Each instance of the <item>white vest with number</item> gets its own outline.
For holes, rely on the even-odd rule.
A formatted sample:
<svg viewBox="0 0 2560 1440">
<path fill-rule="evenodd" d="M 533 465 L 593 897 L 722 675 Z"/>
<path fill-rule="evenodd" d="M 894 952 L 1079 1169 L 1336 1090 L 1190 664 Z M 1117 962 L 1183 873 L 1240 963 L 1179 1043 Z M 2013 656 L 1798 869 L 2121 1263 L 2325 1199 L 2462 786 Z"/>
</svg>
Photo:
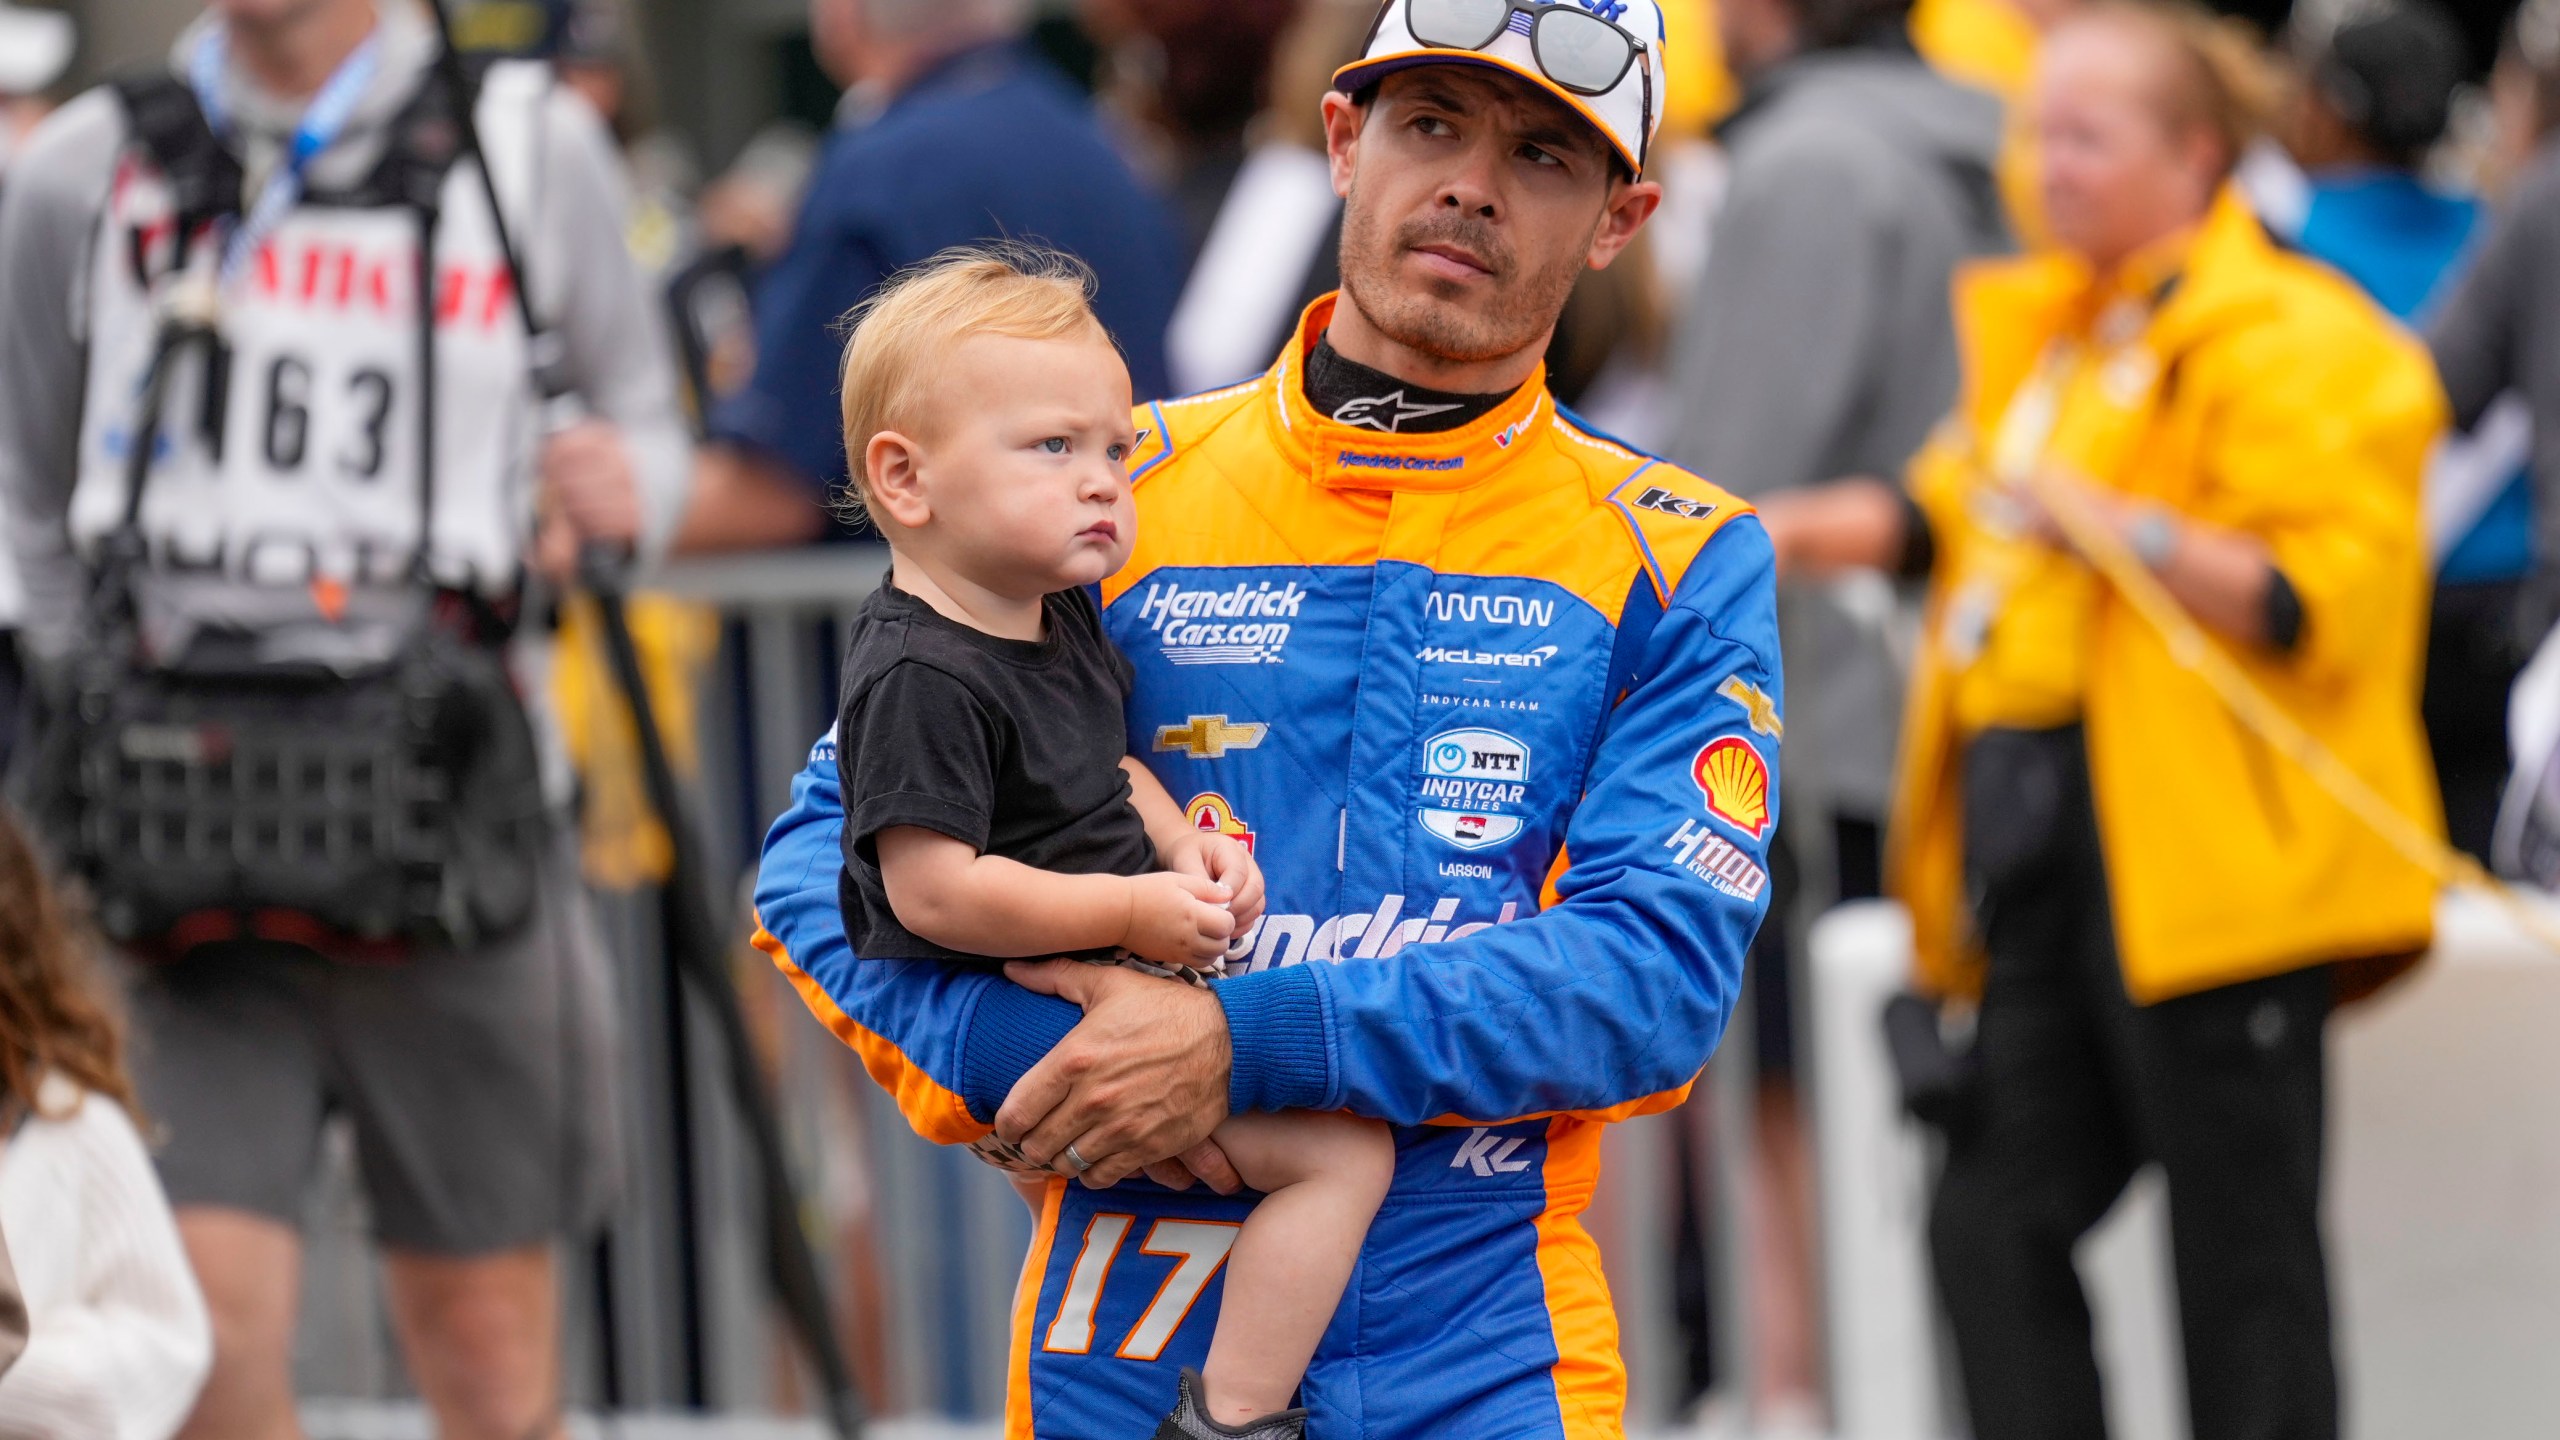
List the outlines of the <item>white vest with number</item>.
<svg viewBox="0 0 2560 1440">
<path fill-rule="evenodd" d="M 316 195 L 289 212 L 222 297 L 220 324 L 228 382 L 213 384 L 201 348 L 172 371 L 140 519 L 156 569 L 228 576 L 253 585 L 402 584 L 419 549 L 420 493 L 432 440 L 434 534 L 426 552 L 438 582 L 497 594 L 513 586 L 532 513 L 531 479 L 538 413 L 525 334 L 475 161 L 465 154 L 445 172 L 429 255 L 433 283 L 422 291 L 419 260 L 428 229 L 419 210 L 399 203 L 353 207 Z M 88 366 L 80 471 L 70 510 L 71 536 L 85 554 L 121 524 L 128 504 L 128 460 L 176 237 L 170 186 L 138 142 L 120 156 L 93 255 L 88 304 Z M 531 243 L 548 72 L 532 64 L 494 66 L 483 84 L 477 119 L 517 245 Z M 218 233 L 190 245 L 189 270 L 209 274 L 218 260 Z M 421 304 L 434 306 L 432 386 L 426 360 Z"/>
</svg>

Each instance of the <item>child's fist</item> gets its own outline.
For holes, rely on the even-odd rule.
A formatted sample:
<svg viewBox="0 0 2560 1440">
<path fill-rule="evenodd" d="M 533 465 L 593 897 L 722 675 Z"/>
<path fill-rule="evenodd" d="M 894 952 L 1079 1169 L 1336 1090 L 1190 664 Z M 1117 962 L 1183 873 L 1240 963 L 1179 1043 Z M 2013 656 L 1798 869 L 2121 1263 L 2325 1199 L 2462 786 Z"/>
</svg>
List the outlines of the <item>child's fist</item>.
<svg viewBox="0 0 2560 1440">
<path fill-rule="evenodd" d="M 1162 964 L 1204 968 L 1217 963 L 1239 923 L 1228 907 L 1235 893 L 1226 885 L 1199 875 L 1165 871 L 1129 879 L 1131 914 L 1121 947 L 1140 958 Z"/>
<path fill-rule="evenodd" d="M 1228 887 L 1232 897 L 1226 904 L 1234 919 L 1234 933 L 1241 934 L 1259 919 L 1265 902 L 1264 883 L 1256 860 L 1242 842 L 1230 835 L 1203 833 L 1198 854 L 1206 878 Z"/>
</svg>

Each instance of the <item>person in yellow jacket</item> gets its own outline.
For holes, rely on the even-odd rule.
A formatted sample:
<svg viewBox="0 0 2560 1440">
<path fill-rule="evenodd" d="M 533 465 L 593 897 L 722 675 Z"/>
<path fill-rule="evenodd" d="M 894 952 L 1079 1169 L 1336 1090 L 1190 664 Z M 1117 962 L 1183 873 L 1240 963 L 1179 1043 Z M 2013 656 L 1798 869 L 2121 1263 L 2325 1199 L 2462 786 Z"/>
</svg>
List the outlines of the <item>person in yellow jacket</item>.
<svg viewBox="0 0 2560 1440">
<path fill-rule="evenodd" d="M 1783 568 L 1902 564 L 1932 581 L 1905 732 L 1888 880 L 1912 913 L 1923 985 L 1979 997 L 1970 1092 L 1951 1134 L 1930 1237 L 1979 1440 L 2102 1436 L 2101 1390 L 2072 1249 L 2146 1161 L 2166 1170 L 2194 1436 L 2334 1437 L 2337 1405 L 2319 1217 L 2325 1021 L 2338 994 L 2430 944 L 2433 883 L 2240 721 L 2060 535 L 2054 509 L 2093 513 L 2281 709 L 2409 817 L 2441 825 L 2416 707 L 2428 584 L 2419 509 L 2422 468 L 2446 407 L 2423 352 L 2341 277 L 2274 247 L 2227 184 L 2252 118 L 2215 27 L 2201 11 L 2104 0 L 2051 35 L 2033 95 L 2042 194 L 2060 249 L 1974 268 L 1958 280 L 1963 398 L 1899 487 L 1870 478 L 1767 499 L 1762 510 Z"/>
</svg>

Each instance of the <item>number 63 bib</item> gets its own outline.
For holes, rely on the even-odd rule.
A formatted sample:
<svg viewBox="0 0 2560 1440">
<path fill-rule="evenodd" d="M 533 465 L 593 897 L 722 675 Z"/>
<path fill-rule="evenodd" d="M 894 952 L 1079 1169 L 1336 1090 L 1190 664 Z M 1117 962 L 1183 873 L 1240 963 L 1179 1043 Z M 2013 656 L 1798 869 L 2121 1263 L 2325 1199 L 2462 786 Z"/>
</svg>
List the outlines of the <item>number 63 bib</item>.
<svg viewBox="0 0 2560 1440">
<path fill-rule="evenodd" d="M 309 192 L 262 244 L 220 299 L 219 345 L 191 349 L 171 376 L 139 522 L 154 565 L 267 585 L 406 583 L 422 554 L 439 584 L 499 593 L 513 585 L 529 520 L 536 413 L 527 343 L 487 202 L 442 87 L 429 77 L 393 125 L 384 156 L 367 179 L 349 190 Z M 85 554 L 122 522 L 140 392 L 157 333 L 157 308 L 177 286 L 208 278 L 219 260 L 219 217 L 237 213 L 239 180 L 182 84 L 152 79 L 125 93 L 138 140 L 119 160 L 94 246 L 87 313 L 89 359 L 79 475 L 70 510 L 71 536 Z M 548 75 L 538 65 L 493 66 L 481 88 L 477 117 L 499 193 L 518 235 L 529 237 Z"/>
</svg>

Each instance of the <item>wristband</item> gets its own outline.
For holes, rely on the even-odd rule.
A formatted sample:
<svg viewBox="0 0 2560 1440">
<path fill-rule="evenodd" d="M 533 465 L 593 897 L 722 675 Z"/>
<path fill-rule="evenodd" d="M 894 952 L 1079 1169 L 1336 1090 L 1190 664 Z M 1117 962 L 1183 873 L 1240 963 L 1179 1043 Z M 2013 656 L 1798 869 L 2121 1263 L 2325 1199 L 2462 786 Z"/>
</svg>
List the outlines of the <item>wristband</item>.
<svg viewBox="0 0 2560 1440">
<path fill-rule="evenodd" d="M 2178 537 L 2177 526 L 2169 512 L 2159 507 L 2149 507 L 2137 516 L 2128 529 L 2126 537 L 2128 547 L 2146 567 L 2156 572 L 2164 567 L 2175 550 Z"/>
</svg>

